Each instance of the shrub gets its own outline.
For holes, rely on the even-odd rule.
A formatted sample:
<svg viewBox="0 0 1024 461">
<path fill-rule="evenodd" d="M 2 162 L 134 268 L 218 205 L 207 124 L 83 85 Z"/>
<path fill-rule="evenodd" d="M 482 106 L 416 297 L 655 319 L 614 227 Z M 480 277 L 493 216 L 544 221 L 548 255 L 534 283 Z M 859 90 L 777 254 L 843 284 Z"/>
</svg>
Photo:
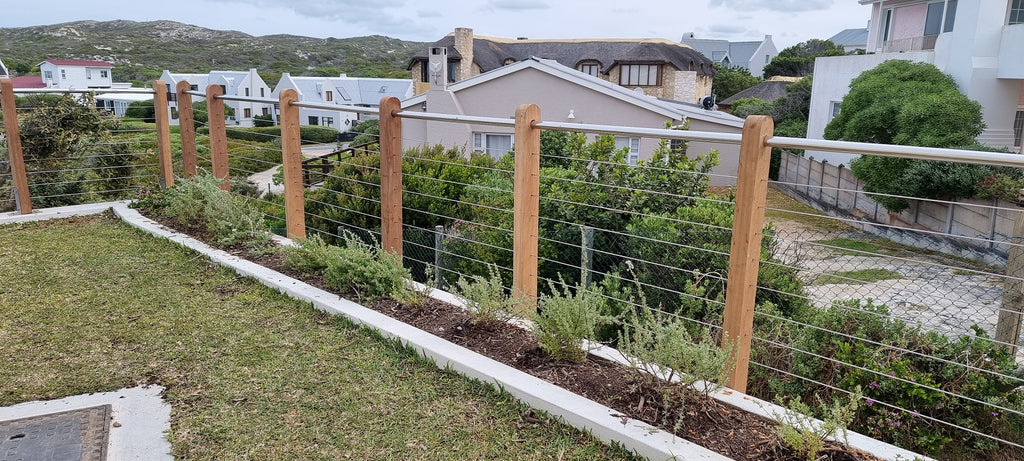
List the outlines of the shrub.
<svg viewBox="0 0 1024 461">
<path fill-rule="evenodd" d="M 191 178 L 180 180 L 172 187 L 159 192 L 149 194 L 135 204 L 139 207 L 166 217 L 175 219 L 185 225 L 204 229 L 209 233 L 213 244 L 220 247 L 231 247 L 237 245 L 242 245 L 255 249 L 264 249 L 270 244 L 271 236 L 264 223 L 261 213 L 243 201 L 220 189 L 220 181 L 206 171 Z M 163 205 L 156 209 L 155 205 Z"/>
<path fill-rule="evenodd" d="M 845 403 L 836 399 L 829 407 L 817 396 L 819 414 L 825 415 L 820 422 L 814 420 L 810 415 L 812 411 L 808 405 L 798 399 L 791 398 L 788 402 L 779 402 L 788 409 L 781 414 L 777 413 L 773 416 L 780 422 L 775 431 L 781 440 L 808 461 L 815 461 L 822 450 L 827 440 L 834 439 L 844 445 L 848 444 L 847 435 L 847 428 L 852 421 L 863 395 L 859 386 Z"/>
<path fill-rule="evenodd" d="M 360 298 L 365 297 L 370 300 L 388 297 L 403 296 L 406 289 L 406 279 L 410 277 L 409 272 L 401 265 L 401 260 L 396 254 L 382 250 L 380 246 L 367 244 L 354 234 L 347 232 L 342 236 L 343 246 L 339 247 L 339 257 L 331 259 L 324 271 L 325 281 L 341 290 L 355 292 Z"/>
<path fill-rule="evenodd" d="M 583 340 L 594 340 L 596 329 L 608 319 L 600 314 L 604 301 L 600 293 L 589 291 L 578 285 L 574 289 L 575 293 L 563 282 L 563 290 L 558 290 L 554 283 L 549 281 L 549 287 L 552 294 L 541 297 L 538 313 L 533 316 L 533 331 L 538 340 L 540 347 L 553 358 L 580 362 L 585 361 L 587 351 L 583 347 Z"/>
<path fill-rule="evenodd" d="M 455 286 L 455 294 L 464 301 L 472 317 L 472 323 L 486 328 L 493 327 L 512 318 L 517 309 L 522 303 L 518 297 L 511 294 L 505 289 L 497 265 L 488 265 L 489 277 L 485 277 L 477 275 L 469 278 L 460 277 Z"/>
<path fill-rule="evenodd" d="M 306 239 L 298 242 L 298 246 L 282 246 L 279 251 L 283 256 L 285 266 L 306 274 L 317 274 L 325 270 L 331 262 L 343 257 L 344 251 L 339 247 L 328 245 L 317 233 Z"/>
</svg>

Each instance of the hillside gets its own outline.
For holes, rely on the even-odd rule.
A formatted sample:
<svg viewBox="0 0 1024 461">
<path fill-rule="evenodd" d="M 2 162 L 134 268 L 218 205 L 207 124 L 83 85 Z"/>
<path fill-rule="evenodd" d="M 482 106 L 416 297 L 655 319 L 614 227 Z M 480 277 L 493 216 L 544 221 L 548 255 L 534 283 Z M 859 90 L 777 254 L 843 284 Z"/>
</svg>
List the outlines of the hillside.
<svg viewBox="0 0 1024 461">
<path fill-rule="evenodd" d="M 426 44 L 379 36 L 323 39 L 289 35 L 252 36 L 238 31 L 214 30 L 171 21 L 138 22 L 120 20 L 103 22 L 84 21 L 20 28 L 0 28 L 0 57 L 12 71 L 23 74 L 32 72 L 35 65 L 46 59 L 92 59 L 103 60 L 115 65 L 113 76 L 116 81 L 147 81 L 157 78 L 164 68 L 180 72 L 204 72 L 214 69 L 257 69 L 269 84 L 274 85 L 282 72 L 290 72 L 294 75 L 335 75 L 346 72 L 349 76 L 385 77 L 408 77 L 406 66 L 411 55 L 424 48 Z"/>
</svg>

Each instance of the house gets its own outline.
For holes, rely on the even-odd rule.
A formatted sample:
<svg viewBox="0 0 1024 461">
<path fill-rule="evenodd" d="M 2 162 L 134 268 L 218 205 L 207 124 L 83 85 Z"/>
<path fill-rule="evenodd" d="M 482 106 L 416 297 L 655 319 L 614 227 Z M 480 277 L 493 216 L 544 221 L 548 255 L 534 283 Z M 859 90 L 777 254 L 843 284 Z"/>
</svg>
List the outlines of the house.
<svg viewBox="0 0 1024 461">
<path fill-rule="evenodd" d="M 899 59 L 931 63 L 954 78 L 961 92 L 982 105 L 982 115 L 986 128 L 977 141 L 993 147 L 1006 147 L 1021 153 L 1021 137 L 1024 124 L 1024 51 L 1024 0 L 984 0 L 959 2 L 955 0 L 860 0 L 861 5 L 871 6 L 867 51 L 872 54 L 820 58 L 816 59 L 807 137 L 821 139 L 826 125 L 836 114 L 853 78 L 889 59 Z M 831 163 L 848 163 L 856 155 L 816 152 L 808 152 L 816 158 L 826 159 Z"/>
<path fill-rule="evenodd" d="M 844 51 L 848 53 L 858 51 L 866 51 L 867 47 L 869 32 L 869 28 L 856 28 L 852 29 L 846 29 L 829 38 L 833 44 L 843 47 Z"/>
<path fill-rule="evenodd" d="M 525 102 L 537 104 L 545 121 L 655 128 L 664 128 L 669 121 L 674 127 L 688 121 L 690 130 L 740 134 L 744 120 L 722 112 L 705 110 L 696 104 L 658 98 L 640 93 L 552 60 L 533 57 L 518 61 L 450 84 L 443 78 L 432 80 L 430 90 L 401 102 L 403 110 L 462 115 L 503 118 L 513 117 L 517 107 Z M 502 155 L 513 149 L 513 128 L 405 119 L 403 123 L 403 138 L 430 145 L 441 144 L 450 147 L 464 147 L 469 151 L 480 151 L 495 155 Z M 738 168 L 739 146 L 704 142 L 690 142 L 689 153 L 701 153 L 719 149 L 720 165 L 715 168 L 711 181 L 715 185 L 732 185 Z M 629 148 L 628 161 L 634 165 L 638 160 L 649 158 L 659 145 L 660 139 L 632 137 L 616 137 L 616 145 Z M 444 46 L 432 48 L 430 66 L 439 71 L 436 75 L 446 75 L 447 58 Z"/>
<path fill-rule="evenodd" d="M 508 65 L 535 57 L 553 60 L 565 66 L 629 89 L 638 89 L 651 96 L 695 103 L 710 93 L 714 71 L 711 61 L 690 47 L 665 39 L 596 39 L 542 40 L 522 38 L 515 39 L 475 36 L 470 28 L 456 28 L 454 32 L 431 45 L 429 49 L 446 47 L 448 60 L 446 77 L 449 82 L 458 82 Z M 416 85 L 415 92 L 419 94 L 427 90 L 432 72 L 427 67 L 428 57 L 426 53 L 414 55 L 407 68 L 411 72 Z"/>
<path fill-rule="evenodd" d="M 113 84 L 111 74 L 112 65 L 103 61 L 87 60 L 59 60 L 49 59 L 38 64 L 41 74 L 42 80 L 47 88 L 74 89 L 98 89 L 111 88 Z"/>
<path fill-rule="evenodd" d="M 773 101 L 786 95 L 786 89 L 789 85 L 802 79 L 802 77 L 773 76 L 769 79 L 764 81 L 731 96 L 717 103 L 720 110 L 731 113 L 733 104 L 738 100 L 749 98 L 756 98 L 768 102 Z"/>
<path fill-rule="evenodd" d="M 368 108 L 377 108 L 382 98 L 391 96 L 404 99 L 412 96 L 412 79 L 363 78 L 349 77 L 343 74 L 337 77 L 307 76 L 292 76 L 285 72 L 270 96 L 279 99 L 280 92 L 289 88 L 297 91 L 300 101 L 324 104 L 333 104 L 339 106 L 339 110 L 329 110 L 300 107 L 300 119 L 303 124 L 333 127 L 341 131 L 346 131 L 367 116 L 348 111 L 342 110 L 345 106 L 352 106 Z"/>
<path fill-rule="evenodd" d="M 772 40 L 772 35 L 767 35 L 760 41 L 730 42 L 726 40 L 714 39 L 697 39 L 694 33 L 690 32 L 684 35 L 680 42 L 697 50 L 715 62 L 728 66 L 737 66 L 747 69 L 752 75 L 761 77 L 764 73 L 764 67 L 778 55 L 778 51 Z"/>
<path fill-rule="evenodd" d="M 212 71 L 206 74 L 173 73 L 168 70 L 164 70 L 160 78 L 167 84 L 170 95 L 168 103 L 170 114 L 170 123 L 175 125 L 179 123 L 178 119 L 177 100 L 175 91 L 178 81 L 187 81 L 192 89 L 204 93 L 209 85 L 221 85 L 225 95 L 234 96 L 262 98 L 270 98 L 271 90 L 254 68 L 247 71 Z M 253 126 L 253 117 L 260 115 L 271 115 L 274 110 L 274 104 L 266 103 L 228 100 L 224 102 L 226 106 L 231 107 L 235 113 L 234 117 L 228 121 L 241 126 Z M 193 96 L 193 102 L 205 100 L 205 98 Z"/>
</svg>

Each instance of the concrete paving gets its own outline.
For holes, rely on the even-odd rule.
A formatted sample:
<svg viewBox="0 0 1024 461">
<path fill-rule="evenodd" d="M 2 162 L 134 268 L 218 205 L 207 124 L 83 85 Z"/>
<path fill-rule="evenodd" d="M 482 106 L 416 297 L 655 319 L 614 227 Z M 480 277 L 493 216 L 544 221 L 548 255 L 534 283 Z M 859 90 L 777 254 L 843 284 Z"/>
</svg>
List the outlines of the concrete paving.
<svg viewBox="0 0 1024 461">
<path fill-rule="evenodd" d="M 148 386 L 118 390 L 120 391 L 73 396 L 56 400 L 27 402 L 0 408 L 0 421 L 14 420 L 104 405 L 111 405 L 111 415 L 106 460 L 111 461 L 146 460 L 160 461 L 173 460 L 171 446 L 165 435 L 170 428 L 171 407 L 160 397 L 165 388 L 158 386 Z"/>
</svg>

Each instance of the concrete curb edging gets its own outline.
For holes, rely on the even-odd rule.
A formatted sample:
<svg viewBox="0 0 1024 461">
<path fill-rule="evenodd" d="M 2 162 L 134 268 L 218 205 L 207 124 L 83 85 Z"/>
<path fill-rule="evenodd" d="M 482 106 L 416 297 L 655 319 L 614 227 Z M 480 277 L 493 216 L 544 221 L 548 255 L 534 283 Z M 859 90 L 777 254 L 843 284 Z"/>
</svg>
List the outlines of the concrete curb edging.
<svg viewBox="0 0 1024 461">
<path fill-rule="evenodd" d="M 621 444 L 631 451 L 652 460 L 674 459 L 679 460 L 728 460 L 729 458 L 658 429 L 641 421 L 628 418 L 616 411 L 554 385 L 365 307 L 241 258 L 213 248 L 201 242 L 167 229 L 124 205 L 114 206 L 115 215 L 134 227 L 167 239 L 210 257 L 212 261 L 231 268 L 241 275 L 251 277 L 292 297 L 312 303 L 315 308 L 329 313 L 343 315 L 355 323 L 373 328 L 388 338 L 395 339 L 412 348 L 425 357 L 432 359 L 439 368 L 452 370 L 468 377 L 488 383 L 512 395 L 529 406 L 542 410 L 581 430 L 587 431 L 602 440 Z"/>
</svg>

